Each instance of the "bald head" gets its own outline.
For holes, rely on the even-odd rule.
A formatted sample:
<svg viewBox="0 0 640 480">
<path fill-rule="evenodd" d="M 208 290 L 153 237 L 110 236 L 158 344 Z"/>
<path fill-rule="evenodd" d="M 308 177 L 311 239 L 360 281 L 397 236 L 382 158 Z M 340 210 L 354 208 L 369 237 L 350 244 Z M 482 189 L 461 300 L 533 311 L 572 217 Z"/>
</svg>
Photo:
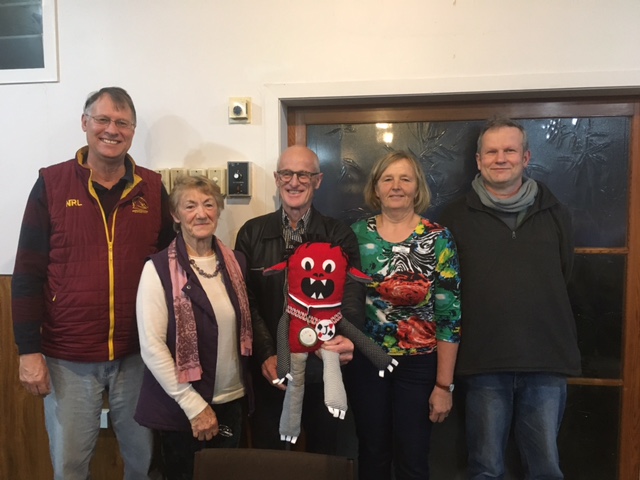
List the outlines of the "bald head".
<svg viewBox="0 0 640 480">
<path fill-rule="evenodd" d="M 322 181 L 320 170 L 319 160 L 315 152 L 304 146 L 296 145 L 288 148 L 282 153 L 278 161 L 277 172 L 274 172 L 274 176 L 283 208 L 293 225 L 308 211 L 311 206 L 315 190 L 319 188 Z"/>
<path fill-rule="evenodd" d="M 299 145 L 295 145 L 289 147 L 283 151 L 278 160 L 277 169 L 281 171 L 283 162 L 289 165 L 292 163 L 301 165 L 304 164 L 304 167 L 299 168 L 295 168 L 292 170 L 305 170 L 315 172 L 320 172 L 320 166 L 318 157 L 315 152 L 314 152 L 305 146 Z M 308 167 L 312 164 L 312 168 Z"/>
</svg>

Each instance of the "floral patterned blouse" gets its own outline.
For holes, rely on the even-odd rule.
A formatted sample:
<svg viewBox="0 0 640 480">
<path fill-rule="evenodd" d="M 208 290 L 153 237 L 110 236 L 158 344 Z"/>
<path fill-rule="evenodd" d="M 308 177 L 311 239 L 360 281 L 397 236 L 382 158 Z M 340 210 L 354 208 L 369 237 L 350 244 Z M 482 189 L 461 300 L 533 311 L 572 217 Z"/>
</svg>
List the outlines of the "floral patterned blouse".
<svg viewBox="0 0 640 480">
<path fill-rule="evenodd" d="M 367 287 L 365 333 L 392 355 L 415 355 L 435 352 L 437 340 L 458 343 L 460 339 L 460 322 L 461 316 L 459 263 L 454 239 L 448 229 L 423 218 L 408 238 L 400 243 L 387 242 L 378 235 L 375 216 L 355 223 L 352 227 L 358 239 L 363 271 L 374 279 Z"/>
</svg>

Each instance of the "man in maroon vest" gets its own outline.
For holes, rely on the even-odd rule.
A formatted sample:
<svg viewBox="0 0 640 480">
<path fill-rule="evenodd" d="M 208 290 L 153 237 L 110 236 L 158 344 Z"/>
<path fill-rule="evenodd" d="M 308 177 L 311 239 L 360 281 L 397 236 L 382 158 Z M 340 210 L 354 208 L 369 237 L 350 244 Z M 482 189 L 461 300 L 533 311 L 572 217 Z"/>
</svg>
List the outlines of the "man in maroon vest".
<svg viewBox="0 0 640 480">
<path fill-rule="evenodd" d="M 147 478 L 152 449 L 151 433 L 133 420 L 143 371 L 135 319 L 135 300 L 138 282 L 145 258 L 168 245 L 172 237 L 171 218 L 168 211 L 167 195 L 158 174 L 138 166 L 128 154 L 135 133 L 136 113 L 132 100 L 124 89 L 109 86 L 89 95 L 80 121 L 89 145 L 79 149 L 73 159 L 42 169 L 28 200 L 22 224 L 12 283 L 12 306 L 15 340 L 20 354 L 19 375 L 21 383 L 31 394 L 44 397 L 45 415 L 55 479 L 86 479 L 98 436 L 104 392 L 108 394 L 111 421 L 119 443 L 127 480 Z"/>
</svg>

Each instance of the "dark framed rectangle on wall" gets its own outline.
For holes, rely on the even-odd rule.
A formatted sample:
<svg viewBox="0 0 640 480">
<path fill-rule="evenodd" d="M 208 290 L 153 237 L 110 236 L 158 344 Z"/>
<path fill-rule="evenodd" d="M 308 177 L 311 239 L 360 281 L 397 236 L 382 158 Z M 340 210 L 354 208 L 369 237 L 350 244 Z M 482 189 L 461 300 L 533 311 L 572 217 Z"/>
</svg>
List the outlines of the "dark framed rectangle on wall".
<svg viewBox="0 0 640 480">
<path fill-rule="evenodd" d="M 0 0 L 0 84 L 52 82 L 58 81 L 57 40 L 56 17 L 56 0 Z"/>
</svg>

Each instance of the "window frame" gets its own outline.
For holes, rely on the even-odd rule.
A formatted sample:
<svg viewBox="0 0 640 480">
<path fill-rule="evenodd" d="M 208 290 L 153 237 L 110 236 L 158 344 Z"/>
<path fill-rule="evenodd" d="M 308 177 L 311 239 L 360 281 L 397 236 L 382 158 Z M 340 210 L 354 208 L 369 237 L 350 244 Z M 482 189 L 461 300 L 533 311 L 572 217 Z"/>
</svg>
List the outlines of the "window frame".
<svg viewBox="0 0 640 480">
<path fill-rule="evenodd" d="M 516 118 L 553 118 L 625 116 L 630 118 L 628 209 L 627 245 L 620 248 L 578 248 L 575 253 L 624 255 L 628 258 L 625 276 L 622 338 L 621 379 L 587 378 L 568 379 L 571 385 L 621 388 L 619 451 L 619 480 L 637 480 L 640 474 L 640 354 L 640 254 L 640 94 L 625 94 L 589 92 L 577 92 L 569 97 L 559 93 L 547 92 L 547 98 L 541 98 L 541 94 L 532 95 L 539 98 L 527 98 L 526 94 L 506 94 L 499 98 L 459 96 L 445 98 L 423 97 L 412 99 L 411 103 L 396 99 L 365 99 L 319 100 L 311 104 L 297 105 L 293 102 L 287 105 L 287 133 L 288 145 L 307 145 L 306 129 L 308 125 L 415 122 L 469 120 L 482 120 L 498 115 Z"/>
</svg>

